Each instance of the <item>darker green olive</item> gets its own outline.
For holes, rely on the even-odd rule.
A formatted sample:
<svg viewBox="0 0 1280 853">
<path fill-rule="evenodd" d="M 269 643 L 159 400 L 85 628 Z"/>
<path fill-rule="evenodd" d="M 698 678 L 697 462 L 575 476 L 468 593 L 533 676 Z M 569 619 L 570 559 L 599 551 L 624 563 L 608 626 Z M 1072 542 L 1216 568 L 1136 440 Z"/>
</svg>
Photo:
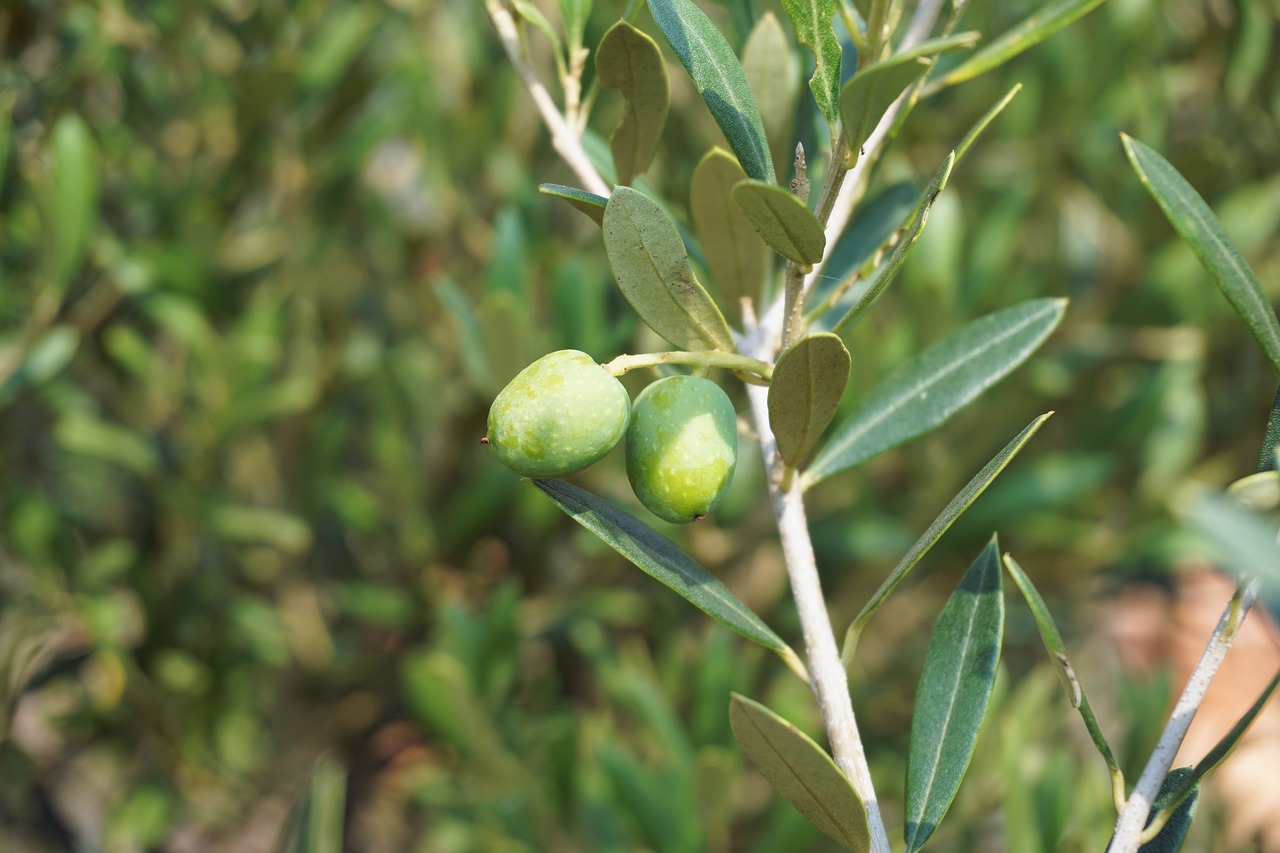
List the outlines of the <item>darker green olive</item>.
<svg viewBox="0 0 1280 853">
<path fill-rule="evenodd" d="M 502 390 L 492 404 L 488 420 L 488 443 L 504 463 L 523 475 L 536 478 L 559 477 L 582 470 L 605 456 L 622 438 L 630 419 L 630 398 L 620 382 L 585 353 L 574 350 L 561 350 L 544 356 L 525 368 Z"/>
<path fill-rule="evenodd" d="M 633 490 L 642 503 L 656 515 L 670 522 L 683 523 L 705 516 L 719 505 L 732 481 L 737 455 L 736 417 L 731 401 L 720 387 L 706 378 L 674 375 L 651 384 L 636 399 L 625 442 L 627 471 Z"/>
</svg>

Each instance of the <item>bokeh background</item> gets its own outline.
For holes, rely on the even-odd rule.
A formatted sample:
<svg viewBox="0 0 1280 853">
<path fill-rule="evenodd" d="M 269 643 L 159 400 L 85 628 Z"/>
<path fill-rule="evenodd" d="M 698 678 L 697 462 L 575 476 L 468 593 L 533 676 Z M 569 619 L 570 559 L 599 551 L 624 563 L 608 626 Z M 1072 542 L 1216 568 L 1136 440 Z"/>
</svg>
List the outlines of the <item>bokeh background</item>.
<svg viewBox="0 0 1280 853">
<path fill-rule="evenodd" d="M 270 851 L 321 755 L 349 851 L 757 851 L 833 849 L 744 764 L 727 726 L 728 691 L 759 697 L 813 733 L 819 731 L 808 689 L 780 665 L 632 569 L 494 460 L 480 444 L 489 399 L 522 366 L 548 350 L 576 346 L 600 358 L 655 347 L 615 291 L 594 223 L 535 189 L 540 181 L 576 183 L 558 159 L 478 0 L 10 0 L 0 7 L 0 851 Z M 1189 478 L 1220 486 L 1253 471 L 1276 378 L 1128 167 L 1117 134 L 1124 130 L 1162 151 L 1213 204 L 1273 299 L 1280 297 L 1280 5 L 1273 0 L 1115 0 L 1008 65 L 920 105 L 876 173 L 862 228 L 875 228 L 1014 81 L 1024 89 L 958 168 L 897 284 L 847 337 L 855 365 L 850 407 L 895 363 L 975 317 L 1035 296 L 1071 296 L 1066 322 L 1033 360 L 940 430 L 824 484 L 811 499 L 818 554 L 836 625 L 844 624 L 953 493 L 1035 415 L 1058 412 L 999 481 L 952 530 L 868 629 L 852 688 L 892 823 L 897 813 L 911 703 L 931 623 L 957 578 L 994 530 L 1043 588 L 1080 659 L 1075 665 L 1132 769 L 1162 721 L 1169 679 L 1125 673 L 1107 642 L 1108 599 L 1125 580 L 1164 578 L 1199 548 L 1171 519 L 1166 498 Z M 952 816 L 933 843 L 938 850 L 1102 850 L 1109 825 L 1107 777 L 1045 667 L 1031 621 L 1012 599 L 1006 658 L 988 730 Z M 719 575 L 788 639 L 799 637 L 755 455 L 746 447 L 734 492 L 714 520 L 667 532 Z M 677 65 L 672 115 L 649 182 L 683 216 L 690 171 L 719 134 Z M 702 3 L 736 48 L 773 0 Z M 999 34 L 1041 4 L 972 0 L 962 26 Z M 617 454 L 574 481 L 634 509 Z M 596 0 L 586 43 L 594 45 L 625 4 Z M 620 105 L 605 92 L 590 127 L 607 137 Z M 1195 849 L 1224 851 L 1209 808 Z M 815 139 L 812 111 L 799 107 L 789 138 Z M 530 32 L 533 62 L 550 72 L 547 42 Z"/>
</svg>

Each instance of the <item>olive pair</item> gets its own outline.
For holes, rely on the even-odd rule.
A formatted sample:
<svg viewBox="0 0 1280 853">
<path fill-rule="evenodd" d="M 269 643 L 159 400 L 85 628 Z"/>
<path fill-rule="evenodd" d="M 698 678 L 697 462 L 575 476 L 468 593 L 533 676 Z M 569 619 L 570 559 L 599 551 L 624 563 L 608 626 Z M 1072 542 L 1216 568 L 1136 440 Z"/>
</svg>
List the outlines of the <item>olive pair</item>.
<svg viewBox="0 0 1280 853">
<path fill-rule="evenodd" d="M 488 442 L 503 462 L 523 475 L 538 478 L 560 477 L 586 468 L 606 455 L 624 437 L 628 478 L 637 497 L 652 513 L 670 522 L 687 522 L 705 516 L 720 504 L 732 479 L 737 457 L 736 417 L 730 400 L 714 382 L 700 377 L 674 376 L 661 379 L 645 388 L 632 404 L 623 385 L 583 351 L 563 350 L 544 356 L 520 372 L 495 399 L 488 418 Z"/>
</svg>

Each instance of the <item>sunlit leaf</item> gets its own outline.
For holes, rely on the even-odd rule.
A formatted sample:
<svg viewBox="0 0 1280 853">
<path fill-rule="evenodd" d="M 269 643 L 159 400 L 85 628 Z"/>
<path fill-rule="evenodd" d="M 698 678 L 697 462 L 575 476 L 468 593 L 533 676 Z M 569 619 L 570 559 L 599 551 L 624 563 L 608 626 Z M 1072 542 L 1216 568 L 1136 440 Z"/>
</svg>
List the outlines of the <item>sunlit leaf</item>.
<svg viewBox="0 0 1280 853">
<path fill-rule="evenodd" d="M 1280 322 L 1252 270 L 1204 200 L 1170 163 L 1156 151 L 1127 135 L 1121 137 L 1132 165 L 1144 185 L 1160 206 L 1171 223 L 1187 243 L 1243 320 L 1275 370 L 1280 374 Z"/>
<path fill-rule="evenodd" d="M 603 219 L 604 245 L 613 273 L 623 293 L 642 320 L 661 336 L 679 348 L 692 351 L 716 349 L 732 351 L 734 346 L 726 320 L 692 272 L 684 244 L 674 224 L 650 198 L 635 190 L 620 185 L 609 199 Z"/>
<path fill-rule="evenodd" d="M 926 93 L 970 79 L 991 70 L 1036 45 L 1077 20 L 1101 4 L 1105 0 L 1059 0 L 1043 7 L 1014 27 L 989 43 L 980 50 L 926 88 Z"/>
<path fill-rule="evenodd" d="M 777 182 L 757 105 L 738 60 L 720 32 L 705 14 L 690 0 L 648 0 L 649 9 L 662 32 L 686 69 L 748 177 L 771 183 Z"/>
<path fill-rule="evenodd" d="M 768 408 L 770 427 L 776 438 L 778 452 L 789 465 L 798 466 L 813 448 L 835 415 L 850 372 L 850 356 L 839 336 L 829 333 L 817 333 L 804 336 L 781 354 L 775 366 L 768 392 Z"/>
<path fill-rule="evenodd" d="M 977 39 L 974 33 L 964 33 L 929 41 L 868 66 L 860 71 L 844 84 L 840 94 L 840 113 L 848 141 L 856 153 L 889 107 L 906 89 L 921 78 L 931 67 L 929 59 L 939 54 L 971 45 Z"/>
<path fill-rule="evenodd" d="M 716 147 L 702 158 L 694 172 L 690 192 L 690 213 L 716 288 L 726 301 L 729 308 L 736 313 L 741 297 L 759 298 L 770 255 L 765 245 L 732 198 L 732 189 L 738 183 L 746 179 L 746 175 L 731 154 Z"/>
<path fill-rule="evenodd" d="M 669 86 L 665 63 L 655 41 L 625 21 L 619 21 L 604 35 L 596 54 L 596 64 L 600 86 L 619 90 L 624 98 L 626 110 L 610 139 L 619 184 L 630 184 L 635 176 L 647 168 L 655 155 L 667 116 L 669 97 Z"/>
<path fill-rule="evenodd" d="M 979 471 L 947 505 L 883 582 L 855 619 L 847 631 L 842 656 L 847 666 L 851 664 L 857 641 L 862 629 L 877 609 L 954 523 L 984 492 L 1053 413 L 1051 412 L 1040 416 L 1031 422 Z"/>
<path fill-rule="evenodd" d="M 787 645 L 723 584 L 669 540 L 632 516 L 590 493 L 559 480 L 533 480 L 534 485 L 544 492 L 566 513 L 643 571 L 667 586 L 713 618 L 750 640 L 782 654 L 792 653 Z"/>
<path fill-rule="evenodd" d="M 964 576 L 935 625 L 917 694 L 908 752 L 905 816 L 906 853 L 917 852 L 936 829 L 958 791 L 985 716 L 998 665 L 1004 618 L 999 549 L 994 537 Z"/>
<path fill-rule="evenodd" d="M 896 244 L 888 260 L 880 266 L 874 277 L 858 300 L 841 318 L 835 325 L 834 330 L 837 334 L 864 313 L 893 279 L 920 238 L 935 200 L 945 187 L 957 157 L 953 152 L 946 159 L 918 201 L 914 217 Z"/>
<path fill-rule="evenodd" d="M 77 114 L 67 112 L 54 127 L 50 138 L 53 193 L 50 228 L 53 237 L 52 258 L 54 281 L 50 283 L 61 290 L 70 281 L 83 260 L 98 218 L 97 207 L 100 184 L 99 155 L 87 125 Z"/>
<path fill-rule="evenodd" d="M 826 239 L 822 224 L 797 196 L 785 189 L 770 183 L 748 180 L 734 187 L 732 193 L 734 201 L 752 226 L 769 247 L 788 259 L 804 265 L 812 265 L 821 261 L 825 249 Z"/>
<path fill-rule="evenodd" d="M 865 808 L 849 781 L 836 766 L 828 754 L 803 732 L 762 704 L 735 693 L 730 703 L 730 721 L 735 737 L 745 753 L 775 789 L 815 826 L 847 849 L 859 853 L 870 850 L 870 838 Z"/>
<path fill-rule="evenodd" d="M 841 67 L 841 47 L 833 26 L 833 18 L 836 13 L 836 0 L 782 0 L 782 5 L 796 33 L 797 41 L 811 50 L 815 57 L 815 69 L 809 84 L 815 101 L 826 120 L 833 138 L 839 118 Z"/>
<path fill-rule="evenodd" d="M 806 480 L 812 483 L 853 466 L 932 429 L 941 424 L 1029 357 L 1061 321 L 1067 302 L 1061 299 L 1033 300 L 974 321 L 945 340 L 923 351 L 896 369 L 871 392 L 860 408 L 840 423 L 806 471 Z"/>
</svg>

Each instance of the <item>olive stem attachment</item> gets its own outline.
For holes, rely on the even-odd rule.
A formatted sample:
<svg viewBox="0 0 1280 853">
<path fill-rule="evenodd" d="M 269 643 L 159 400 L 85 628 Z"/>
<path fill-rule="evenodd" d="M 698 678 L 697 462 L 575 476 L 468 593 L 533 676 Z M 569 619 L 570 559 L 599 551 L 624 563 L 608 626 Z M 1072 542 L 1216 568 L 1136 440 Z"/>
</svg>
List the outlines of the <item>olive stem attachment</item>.
<svg viewBox="0 0 1280 853">
<path fill-rule="evenodd" d="M 693 352 L 685 351 L 672 351 L 619 356 L 601 366 L 612 375 L 620 376 L 635 368 L 649 367 L 665 364 L 678 364 L 700 369 L 718 368 L 758 376 L 767 383 L 771 379 L 773 367 L 765 362 L 735 353 L 720 351 Z"/>
</svg>

